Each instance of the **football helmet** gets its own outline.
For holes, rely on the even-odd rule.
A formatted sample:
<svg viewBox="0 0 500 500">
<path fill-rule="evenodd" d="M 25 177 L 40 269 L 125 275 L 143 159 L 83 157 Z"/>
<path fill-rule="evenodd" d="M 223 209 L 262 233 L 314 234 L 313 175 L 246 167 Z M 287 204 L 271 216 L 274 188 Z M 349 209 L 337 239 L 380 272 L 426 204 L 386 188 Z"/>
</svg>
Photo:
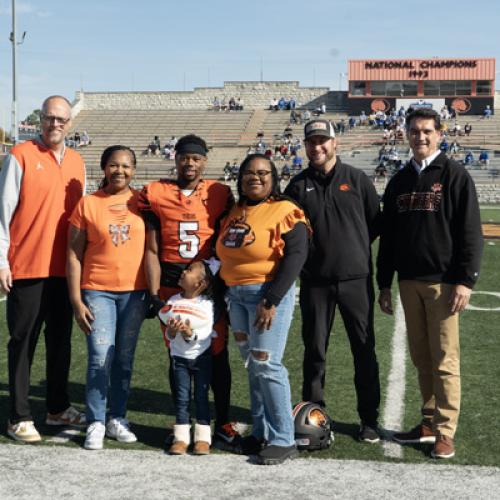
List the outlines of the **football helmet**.
<svg viewBox="0 0 500 500">
<path fill-rule="evenodd" d="M 294 420 L 296 446 L 300 450 L 316 450 L 328 448 L 333 441 L 334 437 L 331 427 L 332 421 L 324 409 L 318 404 L 310 402 L 300 402 L 294 408 L 292 413 Z"/>
</svg>

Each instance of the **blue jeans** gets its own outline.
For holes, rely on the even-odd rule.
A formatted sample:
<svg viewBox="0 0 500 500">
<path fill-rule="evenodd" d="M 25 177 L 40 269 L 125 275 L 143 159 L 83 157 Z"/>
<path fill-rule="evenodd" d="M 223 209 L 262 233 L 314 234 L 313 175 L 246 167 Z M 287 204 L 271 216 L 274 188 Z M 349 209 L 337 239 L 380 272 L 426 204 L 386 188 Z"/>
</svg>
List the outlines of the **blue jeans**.
<svg viewBox="0 0 500 500">
<path fill-rule="evenodd" d="M 194 359 L 189 359 L 178 356 L 172 356 L 172 363 L 175 385 L 176 424 L 190 424 L 190 418 L 189 410 L 191 390 L 191 379 L 194 383 L 194 397 L 196 412 L 196 420 L 198 424 L 205 425 L 210 425 L 210 415 L 208 395 L 212 371 L 212 358 L 210 347 Z"/>
<path fill-rule="evenodd" d="M 106 409 L 109 390 L 109 418 L 125 418 L 127 404 L 135 350 L 141 325 L 144 319 L 149 303 L 149 297 L 147 291 L 117 292 L 111 292 L 91 290 L 82 290 L 82 296 L 83 300 L 94 316 L 91 333 L 87 336 L 88 356 L 86 395 L 86 416 L 88 424 L 99 420 L 103 424 L 106 420 Z"/>
<path fill-rule="evenodd" d="M 247 340 L 238 342 L 241 354 L 246 361 L 248 373 L 253 424 L 252 434 L 259 439 L 266 439 L 270 445 L 289 446 L 294 445 L 294 425 L 292 415 L 291 396 L 288 373 L 282 362 L 290 325 L 293 316 L 295 297 L 295 284 L 288 290 L 277 308 L 270 330 L 257 330 L 254 326 L 257 305 L 261 300 L 270 284 L 264 284 L 233 286 L 229 287 L 227 293 L 232 331 L 246 334 Z M 267 359 L 262 360 L 253 355 L 257 352 L 263 353 Z"/>
</svg>

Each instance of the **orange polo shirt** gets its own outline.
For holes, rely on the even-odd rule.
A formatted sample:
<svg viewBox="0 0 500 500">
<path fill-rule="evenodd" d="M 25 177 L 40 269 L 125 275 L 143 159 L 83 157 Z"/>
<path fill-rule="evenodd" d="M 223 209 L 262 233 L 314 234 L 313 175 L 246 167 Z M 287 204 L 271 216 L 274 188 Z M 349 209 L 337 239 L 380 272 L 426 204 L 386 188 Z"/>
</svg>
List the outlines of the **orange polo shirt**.
<svg viewBox="0 0 500 500">
<path fill-rule="evenodd" d="M 137 207 L 139 193 L 133 189 L 124 194 L 110 195 L 100 190 L 81 199 L 70 218 L 70 223 L 74 226 L 87 232 L 87 244 L 84 255 L 81 285 L 81 289 L 116 291 L 125 291 L 142 290 L 147 288 L 143 265 L 145 242 L 145 225 Z"/>
</svg>

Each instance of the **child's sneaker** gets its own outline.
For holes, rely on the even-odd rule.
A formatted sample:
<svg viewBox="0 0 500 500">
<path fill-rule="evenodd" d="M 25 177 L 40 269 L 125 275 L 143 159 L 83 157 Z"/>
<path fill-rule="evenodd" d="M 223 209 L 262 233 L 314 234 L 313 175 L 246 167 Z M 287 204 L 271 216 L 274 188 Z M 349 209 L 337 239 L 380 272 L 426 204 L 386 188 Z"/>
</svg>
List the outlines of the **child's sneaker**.
<svg viewBox="0 0 500 500">
<path fill-rule="evenodd" d="M 89 425 L 87 429 L 86 437 L 84 445 L 84 448 L 88 450 L 99 450 L 103 448 L 103 442 L 105 434 L 105 427 L 103 423 L 99 421 L 96 421 Z"/>
<path fill-rule="evenodd" d="M 109 420 L 106 426 L 106 436 L 115 439 L 120 442 L 125 443 L 132 443 L 137 441 L 137 437 L 130 429 L 128 420 L 123 418 L 114 418 Z"/>
<path fill-rule="evenodd" d="M 18 441 L 32 443 L 41 441 L 42 439 L 40 435 L 34 425 L 34 421 L 22 421 L 16 424 L 12 424 L 8 421 L 7 433 L 9 436 Z"/>
</svg>

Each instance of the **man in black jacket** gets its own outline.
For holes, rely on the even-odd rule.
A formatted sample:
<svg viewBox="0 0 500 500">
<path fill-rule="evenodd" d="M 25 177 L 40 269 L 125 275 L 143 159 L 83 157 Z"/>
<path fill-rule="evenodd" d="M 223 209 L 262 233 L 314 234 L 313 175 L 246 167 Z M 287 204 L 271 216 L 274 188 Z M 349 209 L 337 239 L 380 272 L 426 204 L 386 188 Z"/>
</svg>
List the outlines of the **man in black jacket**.
<svg viewBox="0 0 500 500">
<path fill-rule="evenodd" d="M 447 157 L 438 147 L 442 136 L 439 115 L 432 110 L 422 109 L 412 112 L 407 118 L 407 135 L 413 154 L 412 160 L 392 178 L 385 191 L 382 231 L 378 259 L 377 279 L 380 290 L 379 301 L 382 311 L 392 315 L 391 285 L 394 273 L 398 273 L 400 295 L 405 315 L 410 355 L 417 369 L 422 402 L 422 422 L 410 431 L 396 433 L 393 438 L 400 443 L 434 443 L 432 456 L 436 458 L 452 458 L 455 453 L 454 441 L 460 406 L 459 312 L 465 309 L 473 286 L 478 277 L 483 242 L 477 197 L 473 181 L 463 166 Z"/>
<path fill-rule="evenodd" d="M 374 294 L 372 278 L 371 243 L 378 235 L 378 225 L 380 213 L 379 200 L 373 184 L 362 171 L 343 163 L 336 155 L 337 145 L 333 126 L 328 120 L 316 119 L 305 124 L 305 148 L 309 163 L 309 167 L 293 178 L 285 192 L 303 207 L 312 225 L 313 233 L 309 256 L 301 274 L 300 304 L 302 316 L 302 335 L 305 348 L 303 366 L 303 400 L 325 405 L 324 390 L 327 347 L 337 305 L 346 328 L 354 360 L 355 375 L 354 380 L 357 398 L 357 408 L 361 422 L 359 439 L 366 442 L 379 442 L 377 419 L 380 396 L 379 373 L 375 350 L 373 319 Z"/>
</svg>

